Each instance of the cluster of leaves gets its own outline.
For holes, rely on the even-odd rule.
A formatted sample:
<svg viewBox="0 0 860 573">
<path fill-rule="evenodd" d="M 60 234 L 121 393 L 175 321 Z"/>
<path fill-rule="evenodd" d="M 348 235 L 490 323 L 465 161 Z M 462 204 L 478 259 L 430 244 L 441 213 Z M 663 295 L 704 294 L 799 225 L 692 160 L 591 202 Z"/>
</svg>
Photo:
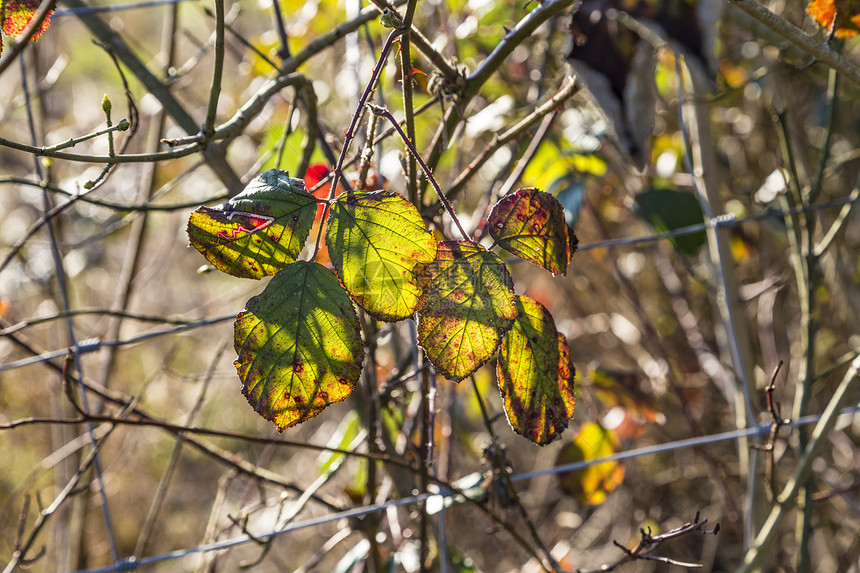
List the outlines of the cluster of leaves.
<svg viewBox="0 0 860 573">
<path fill-rule="evenodd" d="M 0 30 L 3 33 L 0 36 L 0 55 L 2 55 L 2 35 L 6 35 L 14 37 L 18 37 L 25 29 L 38 9 L 40 4 L 39 0 L 0 0 Z M 50 26 L 50 17 L 54 10 L 50 10 L 46 18 L 44 19 L 39 28 L 32 37 L 30 41 L 34 41 Z"/>
<path fill-rule="evenodd" d="M 498 353 L 497 376 L 508 420 L 515 431 L 541 446 L 558 438 L 574 413 L 574 369 L 565 337 L 558 332 L 550 312 L 536 300 L 514 294 L 512 278 L 500 256 L 474 241 L 436 240 L 414 205 L 399 195 L 383 191 L 344 193 L 332 200 L 319 199 L 307 192 L 303 180 L 292 178 L 284 171 L 272 169 L 255 178 L 242 193 L 218 208 L 200 207 L 191 215 L 188 226 L 189 241 L 217 268 L 233 276 L 258 279 L 274 275 L 262 293 L 250 300 L 235 322 L 236 365 L 243 393 L 255 410 L 281 431 L 316 416 L 328 405 L 346 399 L 360 377 L 364 351 L 360 326 L 353 301 L 377 320 L 393 322 L 417 315 L 418 340 L 435 369 L 453 381 L 463 380 Z M 531 187 L 511 193 L 496 204 L 487 221 L 489 233 L 497 246 L 554 274 L 565 273 L 576 246 L 576 237 L 566 224 L 562 207 L 554 197 Z M 327 209 L 325 241 L 334 271 L 313 260 L 297 260 L 313 225 L 319 202 Z"/>
</svg>

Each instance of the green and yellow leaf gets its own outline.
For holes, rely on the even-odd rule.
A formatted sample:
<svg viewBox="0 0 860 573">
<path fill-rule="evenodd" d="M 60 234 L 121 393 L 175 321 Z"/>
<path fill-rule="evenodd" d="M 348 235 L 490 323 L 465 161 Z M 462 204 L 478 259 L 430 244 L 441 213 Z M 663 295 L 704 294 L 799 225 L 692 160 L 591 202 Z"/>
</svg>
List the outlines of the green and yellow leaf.
<svg viewBox="0 0 860 573">
<path fill-rule="evenodd" d="M 598 505 L 604 502 L 608 494 L 618 487 L 623 481 L 625 470 L 619 461 L 609 461 L 566 472 L 561 475 L 561 485 L 563 490 L 576 498 L 578 502 L 587 505 Z M 618 444 L 615 433 L 594 422 L 584 424 L 575 438 L 560 451 L 556 461 L 557 466 L 571 463 L 586 462 L 606 457 L 616 453 Z"/>
<path fill-rule="evenodd" d="M 316 212 L 315 198 L 307 192 L 301 179 L 290 178 L 285 171 L 270 169 L 252 180 L 242 192 L 219 208 L 201 207 L 191 214 L 187 228 L 190 244 L 203 254 L 206 259 L 219 270 L 237 277 L 258 279 L 275 274 L 295 261 L 306 241 Z"/>
<path fill-rule="evenodd" d="M 433 262 L 437 248 L 435 239 L 427 229 L 418 211 L 413 204 L 397 194 L 381 192 L 344 194 L 332 206 L 327 223 L 326 241 L 330 258 L 346 289 L 355 301 L 377 318 L 388 321 L 397 321 L 411 316 L 417 308 L 423 290 L 416 275 L 416 267 Z"/>
<path fill-rule="evenodd" d="M 234 326 L 234 344 L 238 357 L 234 363 L 243 385 L 241 390 L 257 413 L 274 423 L 280 431 L 316 416 L 328 405 L 345 399 L 352 391 L 360 375 L 364 353 L 359 324 L 352 302 L 332 272 L 316 262 L 297 261 L 276 274 L 260 295 L 249 300 L 245 310 L 239 314 Z"/>
<path fill-rule="evenodd" d="M 574 388 L 575 370 L 571 362 L 569 350 L 565 337 L 557 332 L 552 316 L 546 308 L 538 302 L 525 296 L 517 296 L 516 303 L 519 313 L 510 330 L 504 335 L 500 349 L 497 367 L 499 386 L 507 418 L 514 431 L 540 445 L 545 445 L 559 438 L 573 416 L 575 407 Z"/>
<path fill-rule="evenodd" d="M 425 267 L 422 279 L 424 291 L 418 313 L 418 339 L 437 370 L 449 379 L 458 381 L 470 375 L 493 356 L 504 334 L 510 328 L 517 314 L 512 280 L 501 258 L 477 244 L 469 242 L 446 241 L 439 243 L 436 260 Z"/>
</svg>

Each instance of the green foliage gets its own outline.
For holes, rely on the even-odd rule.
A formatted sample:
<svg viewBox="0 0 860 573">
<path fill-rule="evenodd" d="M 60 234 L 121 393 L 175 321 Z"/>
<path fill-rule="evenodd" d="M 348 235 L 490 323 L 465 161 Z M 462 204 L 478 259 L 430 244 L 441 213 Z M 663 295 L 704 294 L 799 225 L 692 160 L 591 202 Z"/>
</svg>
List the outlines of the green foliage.
<svg viewBox="0 0 860 573">
<path fill-rule="evenodd" d="M 238 356 L 234 364 L 243 383 L 242 392 L 259 415 L 274 422 L 280 431 L 315 416 L 331 403 L 341 401 L 348 397 L 359 377 L 364 356 L 358 320 L 351 302 L 333 274 L 318 263 L 297 261 L 276 275 L 260 295 L 249 300 L 245 310 L 238 315 L 234 329 L 234 344 Z"/>
<path fill-rule="evenodd" d="M 552 316 L 542 304 L 528 297 L 518 296 L 516 302 L 518 314 L 513 326 L 504 337 L 497 365 L 499 382 L 505 409 L 510 423 L 515 431 L 536 443 L 544 445 L 558 438 L 573 417 L 575 405 L 574 384 L 575 371 L 570 359 L 570 353 L 565 337 L 557 331 Z"/>
<path fill-rule="evenodd" d="M 476 243 L 448 241 L 440 243 L 436 261 L 425 269 L 424 278 L 425 290 L 418 321 L 418 337 L 428 356 L 440 372 L 447 377 L 458 381 L 470 375 L 494 355 L 502 336 L 511 326 L 516 314 L 514 299 L 513 282 L 502 260 Z"/>
<path fill-rule="evenodd" d="M 422 291 L 416 276 L 416 267 L 432 262 L 436 255 L 436 244 L 432 234 L 427 229 L 414 205 L 395 193 L 376 192 L 344 195 L 332 205 L 327 225 L 326 241 L 331 261 L 352 298 L 370 313 L 381 320 L 395 321 L 410 317 L 417 308 Z"/>
</svg>

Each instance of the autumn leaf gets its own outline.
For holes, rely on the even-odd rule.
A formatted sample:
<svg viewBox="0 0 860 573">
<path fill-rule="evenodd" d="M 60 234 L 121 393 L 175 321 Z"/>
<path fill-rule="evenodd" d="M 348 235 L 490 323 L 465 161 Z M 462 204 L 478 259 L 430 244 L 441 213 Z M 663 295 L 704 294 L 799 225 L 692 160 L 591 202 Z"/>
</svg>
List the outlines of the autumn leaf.
<svg viewBox="0 0 860 573">
<path fill-rule="evenodd" d="M 219 208 L 200 207 L 190 216 L 187 228 L 190 244 L 203 254 L 208 261 L 221 271 L 237 277 L 258 279 L 274 274 L 295 261 L 306 241 L 316 210 L 315 200 L 305 189 L 302 180 L 291 178 L 283 171 L 273 169 L 263 173 L 250 182 L 244 191 Z"/>
<path fill-rule="evenodd" d="M 561 486 L 564 491 L 573 496 L 582 504 L 594 506 L 604 502 L 608 494 L 622 484 L 625 472 L 624 467 L 616 460 L 602 463 L 590 465 L 561 474 Z M 610 456 L 617 451 L 618 441 L 614 433 L 597 423 L 589 422 L 582 426 L 576 437 L 560 451 L 556 461 L 556 466 L 580 462 L 586 462 Z"/>
<path fill-rule="evenodd" d="M 364 354 L 358 319 L 351 301 L 332 272 L 316 262 L 297 261 L 275 275 L 261 294 L 249 300 L 244 311 L 239 314 L 234 326 L 234 344 L 238 357 L 234 363 L 242 383 L 242 392 L 258 414 L 274 423 L 280 431 L 316 416 L 327 406 L 348 397 L 359 377 Z"/>
<path fill-rule="evenodd" d="M 524 188 L 507 195 L 495 205 L 488 219 L 488 226 L 491 236 L 504 249 L 555 274 L 566 274 L 566 270 L 576 246 L 576 237 L 567 226 L 563 208 L 556 198 L 535 188 Z"/>
<path fill-rule="evenodd" d="M 22 33 L 29 23 L 40 6 L 39 0 L 2 0 L 2 14 L 0 14 L 0 21 L 2 21 L 2 33 L 10 36 L 17 37 Z M 49 27 L 51 15 L 55 12 L 51 9 L 39 28 L 30 40 L 35 41 Z M 0 41 L 0 54 L 2 54 L 2 41 Z"/>
<path fill-rule="evenodd" d="M 565 337 L 557 331 L 552 316 L 542 304 L 526 296 L 518 296 L 515 301 L 519 312 L 512 327 L 504 336 L 499 352 L 497 367 L 499 386 L 507 418 L 514 431 L 539 445 L 545 445 L 559 438 L 573 416 L 575 407 L 574 388 L 575 369 L 571 363 L 569 350 Z"/>
<path fill-rule="evenodd" d="M 447 378 L 458 381 L 471 374 L 494 355 L 503 335 L 510 328 L 517 313 L 512 279 L 501 259 L 478 244 L 464 241 L 446 241 L 438 244 L 436 260 L 425 268 L 422 278 L 424 291 L 418 313 L 418 338 L 432 364 Z"/>
<path fill-rule="evenodd" d="M 828 30 L 833 29 L 835 36 L 839 38 L 851 38 L 857 36 L 860 31 L 860 4 L 855 0 L 813 0 L 807 8 L 807 13 L 822 27 Z"/>
<path fill-rule="evenodd" d="M 326 242 L 332 263 L 351 297 L 377 318 L 388 321 L 397 321 L 411 316 L 417 308 L 423 290 L 416 275 L 416 267 L 432 262 L 436 258 L 437 245 L 434 237 L 427 228 L 420 214 L 414 205 L 394 192 L 344 194 L 332 206 L 327 225 Z"/>
</svg>

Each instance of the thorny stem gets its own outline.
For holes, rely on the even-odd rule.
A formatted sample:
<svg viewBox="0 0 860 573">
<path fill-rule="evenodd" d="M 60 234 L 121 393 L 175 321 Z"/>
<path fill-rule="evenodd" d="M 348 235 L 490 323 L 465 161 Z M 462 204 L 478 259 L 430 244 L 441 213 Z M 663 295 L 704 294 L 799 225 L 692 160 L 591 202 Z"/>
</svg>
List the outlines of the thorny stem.
<svg viewBox="0 0 860 573">
<path fill-rule="evenodd" d="M 465 241 L 470 241 L 470 237 L 463 228 L 450 203 L 445 196 L 438 183 L 433 176 L 431 171 L 418 152 L 415 147 L 392 114 L 387 108 L 368 103 L 367 105 L 374 114 L 385 117 L 399 134 L 403 142 L 409 151 L 419 164 L 428 180 L 431 184 L 436 192 L 437 196 L 447 212 L 462 235 Z"/>
<path fill-rule="evenodd" d="M 398 29 L 391 32 L 386 40 L 369 81 L 357 105 L 348 129 L 345 133 L 345 137 L 339 158 L 332 174 L 329 195 L 322 217 L 323 222 L 327 218 L 331 203 L 336 194 L 338 183 L 342 184 L 349 194 L 353 192 L 342 172 L 344 161 L 350 145 L 355 136 L 355 131 L 366 104 L 378 81 L 386 62 L 389 52 L 402 31 Z M 315 243 L 315 248 L 311 260 L 315 259 L 320 247 L 323 227 L 321 224 Z"/>
<path fill-rule="evenodd" d="M 355 131 L 366 104 L 378 81 L 387 60 L 387 56 L 398 37 L 402 34 L 402 30 L 397 29 L 390 33 L 383 46 L 369 81 L 359 101 L 348 128 L 337 164 L 333 172 L 331 190 L 329 196 L 330 201 L 334 196 L 338 182 L 346 187 L 348 183 L 342 173 L 343 164 L 350 145 L 355 136 Z"/>
<path fill-rule="evenodd" d="M 481 64 L 476 71 L 463 80 L 462 90 L 448 109 L 433 139 L 426 162 L 431 170 L 436 167 L 445 149 L 445 142 L 449 141 L 449 137 L 458 123 L 463 120 L 461 113 L 478 93 L 485 83 L 499 68 L 508 55 L 538 28 L 544 22 L 575 4 L 579 0 L 544 0 L 512 29 L 505 36 Z"/>
</svg>

